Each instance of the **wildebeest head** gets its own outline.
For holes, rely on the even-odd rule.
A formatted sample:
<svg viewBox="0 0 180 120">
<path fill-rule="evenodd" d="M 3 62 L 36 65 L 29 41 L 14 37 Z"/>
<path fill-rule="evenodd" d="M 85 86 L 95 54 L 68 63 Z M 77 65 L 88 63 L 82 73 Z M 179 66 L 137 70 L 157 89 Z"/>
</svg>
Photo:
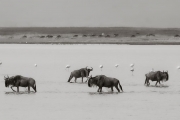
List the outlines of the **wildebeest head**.
<svg viewBox="0 0 180 120">
<path fill-rule="evenodd" d="M 97 85 L 97 81 L 94 76 L 93 78 L 92 75 L 91 75 L 88 80 L 88 86 L 91 87 L 94 85 Z"/>
<path fill-rule="evenodd" d="M 166 72 L 163 71 L 163 78 L 166 79 L 167 82 L 169 78 L 168 71 Z"/>
<path fill-rule="evenodd" d="M 86 68 L 88 72 L 88 77 L 91 70 L 92 72 L 93 70 L 92 66 L 91 68 L 86 67 Z"/>
<path fill-rule="evenodd" d="M 10 76 L 5 77 L 4 75 L 5 85 L 5 87 L 9 87 L 10 82 L 9 77 Z"/>
</svg>

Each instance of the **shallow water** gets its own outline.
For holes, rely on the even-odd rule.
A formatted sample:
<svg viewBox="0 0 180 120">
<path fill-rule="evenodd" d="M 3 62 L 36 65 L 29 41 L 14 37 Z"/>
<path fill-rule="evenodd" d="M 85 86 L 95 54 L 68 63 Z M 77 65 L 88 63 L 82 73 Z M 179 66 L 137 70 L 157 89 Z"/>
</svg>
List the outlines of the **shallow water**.
<svg viewBox="0 0 180 120">
<path fill-rule="evenodd" d="M 0 107 L 0 119 L 5 120 L 51 120 L 58 120 L 62 119 L 69 120 L 75 119 L 76 120 L 81 119 L 85 120 L 94 119 L 107 120 L 111 119 L 138 120 L 145 120 L 160 119 L 167 120 L 171 119 L 176 120 L 180 119 L 180 84 L 179 80 L 180 76 L 180 72 L 176 68 L 180 63 L 180 46 L 164 46 L 157 45 L 152 46 L 114 45 L 7 45 L 0 45 L 0 61 L 2 61 L 2 65 L 0 65 L 0 100 L 1 98 Z M 117 91 L 114 87 L 114 92 L 107 88 L 103 88 L 103 93 L 97 93 L 97 87 L 89 88 L 86 83 L 81 83 L 81 79 L 76 80 L 79 83 L 66 83 L 72 70 L 78 69 L 87 66 L 91 66 L 95 69 L 90 74 L 93 76 L 101 74 L 119 79 L 124 91 L 123 93 L 117 93 Z M 21 93 L 15 93 L 9 88 L 5 88 L 3 77 L 5 75 L 13 76 L 18 74 L 36 79 L 37 89 L 37 94 L 32 91 L 29 95 L 26 88 L 20 88 Z M 157 87 L 154 86 L 156 82 L 151 82 L 150 88 L 145 86 L 144 87 L 145 73 L 149 72 L 152 68 L 155 70 L 168 70 L 170 76 L 169 81 L 163 83 Z M 135 63 L 133 75 L 132 74 L 129 64 Z M 69 70 L 65 69 L 66 64 L 72 65 Z M 101 70 L 98 66 L 102 64 L 105 67 Z M 119 64 L 119 68 L 115 68 L 115 64 Z M 37 63 L 37 67 L 33 66 Z M 74 82 L 74 78 L 70 81 Z"/>
</svg>

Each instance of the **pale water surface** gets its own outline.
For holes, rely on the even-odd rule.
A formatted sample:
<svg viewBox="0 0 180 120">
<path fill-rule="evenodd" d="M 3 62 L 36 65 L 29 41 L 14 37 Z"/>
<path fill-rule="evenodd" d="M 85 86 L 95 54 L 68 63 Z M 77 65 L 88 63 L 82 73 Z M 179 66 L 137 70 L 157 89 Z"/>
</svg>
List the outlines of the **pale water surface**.
<svg viewBox="0 0 180 120">
<path fill-rule="evenodd" d="M 2 65 L 0 65 L 0 120 L 93 120 L 111 120 L 153 120 L 151 119 L 159 120 L 180 120 L 180 70 L 178 71 L 176 67 L 180 64 L 180 46 L 165 46 L 156 45 L 152 46 L 114 45 L 7 45 L 0 45 L 0 61 L 2 61 Z M 101 74 L 111 77 L 115 77 L 120 80 L 124 91 L 123 93 L 117 93 L 117 89 L 113 94 L 109 88 L 103 88 L 103 93 L 101 94 L 97 93 L 97 87 L 89 88 L 87 84 L 81 83 L 81 79 L 77 79 L 78 83 L 66 83 L 72 70 L 78 69 L 87 66 L 91 66 L 95 69 L 91 73 L 93 76 Z M 13 93 L 10 88 L 5 88 L 3 76 L 6 75 L 12 76 L 17 74 L 29 77 L 33 77 L 36 81 L 38 93 L 33 93 L 27 94 L 27 88 L 20 88 L 21 92 L 19 94 Z M 149 87 L 144 86 L 145 74 L 153 68 L 155 70 L 168 70 L 170 77 L 168 82 L 164 82 L 158 87 L 154 86 L 155 82 L 151 82 L 151 86 Z M 133 77 L 130 69 L 130 64 L 135 63 Z M 64 68 L 68 64 L 72 65 L 69 71 Z M 101 63 L 104 67 L 102 72 L 99 67 Z M 115 64 L 119 64 L 119 68 L 115 68 Z M 37 67 L 33 66 L 37 63 Z M 71 82 L 75 82 L 73 78 Z"/>
</svg>

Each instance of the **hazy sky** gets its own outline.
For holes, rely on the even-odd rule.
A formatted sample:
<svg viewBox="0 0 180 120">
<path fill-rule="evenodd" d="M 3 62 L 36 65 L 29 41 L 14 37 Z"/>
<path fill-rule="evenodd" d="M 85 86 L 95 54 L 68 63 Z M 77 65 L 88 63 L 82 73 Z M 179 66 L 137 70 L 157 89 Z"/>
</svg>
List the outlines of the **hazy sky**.
<svg viewBox="0 0 180 120">
<path fill-rule="evenodd" d="M 112 26 L 113 27 L 170 27 L 180 28 L 180 0 L 0 0 L 0 27 L 60 27 L 108 27 Z"/>
</svg>

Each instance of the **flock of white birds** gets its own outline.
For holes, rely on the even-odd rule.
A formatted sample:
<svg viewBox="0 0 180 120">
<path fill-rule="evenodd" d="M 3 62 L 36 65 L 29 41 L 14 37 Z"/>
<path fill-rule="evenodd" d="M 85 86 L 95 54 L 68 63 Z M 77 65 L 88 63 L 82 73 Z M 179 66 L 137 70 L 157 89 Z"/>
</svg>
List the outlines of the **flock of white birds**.
<svg viewBox="0 0 180 120">
<path fill-rule="evenodd" d="M 133 74 L 134 69 L 134 65 L 136 64 L 133 63 L 131 64 L 130 65 L 130 70 Z M 67 66 L 64 68 L 68 69 L 72 66 L 68 65 L 65 65 Z M 101 70 L 102 72 L 103 66 L 104 65 L 100 65 L 99 67 Z M 119 64 L 115 64 L 115 67 L 118 68 L 119 66 Z M 34 64 L 34 67 L 37 67 L 37 64 Z M 180 66 L 177 66 L 177 69 L 180 69 Z M 154 71 L 155 70 L 151 69 L 150 72 Z M 1 60 L 0 62 L 0 66 L 2 64 Z"/>
</svg>

